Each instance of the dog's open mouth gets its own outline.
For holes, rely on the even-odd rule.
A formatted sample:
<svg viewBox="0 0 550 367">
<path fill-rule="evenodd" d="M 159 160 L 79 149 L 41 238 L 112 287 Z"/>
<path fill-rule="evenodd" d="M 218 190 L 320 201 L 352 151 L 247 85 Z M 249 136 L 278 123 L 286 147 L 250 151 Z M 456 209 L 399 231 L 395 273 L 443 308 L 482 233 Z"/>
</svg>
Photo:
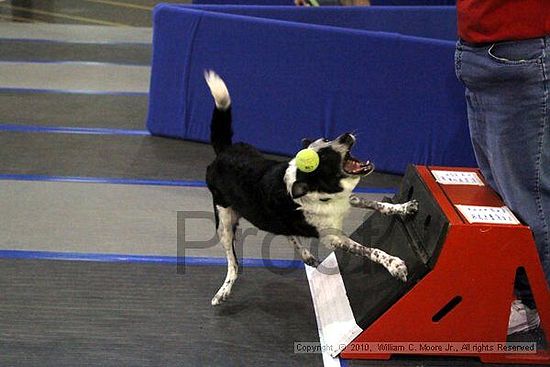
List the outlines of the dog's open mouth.
<svg viewBox="0 0 550 367">
<path fill-rule="evenodd" d="M 351 156 L 349 151 L 344 158 L 344 162 L 343 167 L 344 172 L 350 175 L 366 175 L 372 172 L 374 168 L 373 164 L 369 161 L 363 162 L 358 160 Z"/>
</svg>

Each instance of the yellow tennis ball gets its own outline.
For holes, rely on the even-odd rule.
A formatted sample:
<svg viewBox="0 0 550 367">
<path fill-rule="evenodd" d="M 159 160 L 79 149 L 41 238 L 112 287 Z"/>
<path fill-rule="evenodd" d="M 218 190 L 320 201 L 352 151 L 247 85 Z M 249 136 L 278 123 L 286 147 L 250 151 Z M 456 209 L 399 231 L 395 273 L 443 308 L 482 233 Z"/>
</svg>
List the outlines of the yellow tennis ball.
<svg viewBox="0 0 550 367">
<path fill-rule="evenodd" d="M 308 148 L 302 150 L 298 152 L 295 158 L 296 165 L 299 170 L 308 173 L 313 171 L 318 168 L 319 162 L 319 157 L 316 151 L 312 149 Z"/>
</svg>

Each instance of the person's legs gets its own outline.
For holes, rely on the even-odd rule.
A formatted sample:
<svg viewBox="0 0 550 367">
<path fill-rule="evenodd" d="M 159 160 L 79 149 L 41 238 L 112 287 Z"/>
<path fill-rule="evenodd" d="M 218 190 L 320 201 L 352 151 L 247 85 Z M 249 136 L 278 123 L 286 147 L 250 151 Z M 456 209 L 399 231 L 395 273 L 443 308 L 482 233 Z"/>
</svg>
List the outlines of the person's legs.
<svg viewBox="0 0 550 367">
<path fill-rule="evenodd" d="M 468 109 L 468 116 L 472 140 L 479 166 L 491 185 L 503 198 L 506 204 L 532 229 L 547 280 L 550 279 L 550 236 L 549 232 L 550 202 L 550 125 L 549 120 L 550 98 L 549 94 L 550 52 L 550 37 L 514 42 L 506 42 L 480 47 L 473 47 L 459 43 L 457 47 L 456 60 L 457 75 L 465 84 Z M 525 278 L 519 285 L 520 296 L 528 306 L 533 307 L 532 297 L 525 293 Z"/>
</svg>

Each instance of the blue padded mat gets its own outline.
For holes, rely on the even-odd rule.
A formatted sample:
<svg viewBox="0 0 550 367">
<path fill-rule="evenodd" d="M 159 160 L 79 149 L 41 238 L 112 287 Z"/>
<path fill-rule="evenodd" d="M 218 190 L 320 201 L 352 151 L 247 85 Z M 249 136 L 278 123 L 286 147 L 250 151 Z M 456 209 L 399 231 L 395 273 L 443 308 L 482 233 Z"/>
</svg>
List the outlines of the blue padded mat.
<svg viewBox="0 0 550 367">
<path fill-rule="evenodd" d="M 229 5 L 227 4 L 236 5 L 294 5 L 294 0 L 193 0 L 192 4 L 208 4 Z M 456 5 L 456 0 L 380 0 L 371 0 L 371 5 L 394 6 L 419 6 L 442 5 Z"/>
<path fill-rule="evenodd" d="M 202 77 L 204 68 L 216 70 L 227 82 L 233 102 L 235 141 L 247 141 L 267 152 L 292 155 L 299 149 L 299 140 L 304 137 L 333 137 L 345 131 L 355 131 L 360 137 L 354 154 L 360 158 L 372 160 L 380 171 L 402 174 L 409 163 L 452 166 L 475 166 L 475 161 L 469 138 L 463 88 L 456 78 L 453 65 L 454 41 L 442 39 L 445 32 L 438 30 L 434 38 L 413 36 L 426 14 L 413 7 L 402 8 L 400 16 L 388 17 L 388 21 L 376 20 L 388 30 L 396 26 L 402 33 L 395 33 L 346 28 L 342 8 L 316 9 L 331 11 L 322 16 L 311 11 L 311 20 L 301 7 L 278 7 L 289 14 L 283 16 L 268 6 L 238 9 L 234 7 L 186 7 L 170 5 L 161 5 L 155 8 L 152 74 L 149 106 L 148 127 L 153 134 L 202 141 L 209 140 L 209 125 L 213 102 Z M 455 24 L 455 14 L 445 7 L 431 9 L 434 24 Z M 366 7 L 355 10 L 364 12 L 366 18 L 373 19 L 387 10 L 382 7 Z M 338 19 L 338 27 L 317 24 L 323 17 Z M 361 13 L 353 13 L 350 22 L 356 25 Z"/>
<path fill-rule="evenodd" d="M 354 29 L 395 33 L 414 36 L 452 41 L 456 41 L 457 37 L 456 8 L 447 6 L 422 7 L 416 6 L 403 7 L 389 6 L 366 9 L 362 7 L 307 7 L 291 8 L 279 6 L 233 6 L 204 5 L 193 7 L 201 10 L 269 19 Z"/>
</svg>

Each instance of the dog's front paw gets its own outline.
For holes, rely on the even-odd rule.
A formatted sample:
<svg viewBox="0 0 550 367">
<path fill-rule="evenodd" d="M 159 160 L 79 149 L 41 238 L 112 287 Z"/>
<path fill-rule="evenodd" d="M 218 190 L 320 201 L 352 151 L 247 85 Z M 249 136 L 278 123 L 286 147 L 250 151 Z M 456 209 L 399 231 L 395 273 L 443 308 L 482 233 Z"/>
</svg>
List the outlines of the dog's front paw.
<svg viewBox="0 0 550 367">
<path fill-rule="evenodd" d="M 310 252 L 308 249 L 304 248 L 303 248 L 301 252 L 301 256 L 304 263 L 309 266 L 317 268 L 320 263 Z"/>
<path fill-rule="evenodd" d="M 419 209 L 419 202 L 416 200 L 412 200 L 403 204 L 403 215 L 411 215 L 417 213 Z"/>
<path fill-rule="evenodd" d="M 317 268 L 318 267 L 320 263 L 316 258 L 312 256 L 312 257 L 303 260 L 303 261 L 306 265 Z"/>
<path fill-rule="evenodd" d="M 398 278 L 404 282 L 406 282 L 408 273 L 407 267 L 404 261 L 399 258 L 395 257 L 392 257 L 389 261 L 387 266 L 387 270 L 389 271 L 392 276 Z"/>
<path fill-rule="evenodd" d="M 361 202 L 362 202 L 361 198 L 358 197 L 354 195 L 351 195 L 349 198 L 349 204 L 352 206 L 356 207 L 360 206 Z"/>
</svg>

